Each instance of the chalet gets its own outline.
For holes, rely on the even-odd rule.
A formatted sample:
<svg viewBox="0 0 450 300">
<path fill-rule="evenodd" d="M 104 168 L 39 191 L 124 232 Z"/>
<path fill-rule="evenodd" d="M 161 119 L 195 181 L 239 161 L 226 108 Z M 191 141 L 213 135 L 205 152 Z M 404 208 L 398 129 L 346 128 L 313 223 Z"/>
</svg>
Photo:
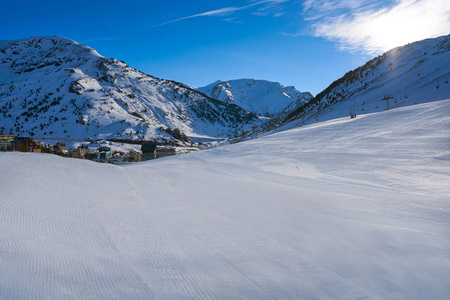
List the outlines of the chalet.
<svg viewBox="0 0 450 300">
<path fill-rule="evenodd" d="M 66 143 L 62 143 L 58 142 L 54 145 L 57 146 L 62 150 L 67 150 L 67 148 L 65 144 Z"/>
<path fill-rule="evenodd" d="M 123 161 L 128 162 L 139 162 L 143 160 L 141 154 L 139 152 L 132 150 L 123 157 Z"/>
<path fill-rule="evenodd" d="M 144 144 L 141 147 L 142 156 L 143 160 L 149 160 L 154 159 L 158 156 L 156 156 L 157 145 L 154 143 L 148 142 Z"/>
<path fill-rule="evenodd" d="M 158 159 L 159 158 L 163 158 L 163 157 L 176 155 L 177 153 L 175 149 L 176 148 L 172 148 L 167 147 L 163 148 L 158 148 L 156 154 Z"/>
<path fill-rule="evenodd" d="M 53 153 L 57 155 L 62 155 L 64 154 L 63 150 L 59 145 L 55 145 L 54 147 L 53 145 L 53 149 L 52 153 Z"/>
<path fill-rule="evenodd" d="M 94 161 L 103 162 L 107 162 L 112 156 L 112 154 L 110 148 L 105 146 L 102 146 L 98 148 L 98 154 Z"/>
<path fill-rule="evenodd" d="M 11 145 L 11 143 L 15 138 L 14 134 L 0 134 L 0 151 L 5 151 L 10 149 Z"/>
<path fill-rule="evenodd" d="M 87 154 L 89 154 L 89 147 L 84 145 L 82 145 L 77 148 L 77 149 L 80 153 L 80 155 L 84 157 Z"/>
<path fill-rule="evenodd" d="M 97 158 L 94 160 L 99 161 L 106 162 L 112 157 L 112 153 L 110 151 L 108 152 L 99 152 Z"/>
<path fill-rule="evenodd" d="M 104 146 L 100 146 L 98 149 L 99 152 L 107 152 L 111 151 L 109 147 Z"/>
<path fill-rule="evenodd" d="M 89 152 L 89 148 L 86 146 L 83 145 L 76 148 L 77 149 L 72 149 L 68 150 L 68 153 L 69 157 L 84 159 Z"/>
<path fill-rule="evenodd" d="M 41 153 L 42 151 L 42 149 L 40 145 L 38 145 L 38 147 L 33 148 L 32 147 L 31 152 L 37 153 Z"/>
<path fill-rule="evenodd" d="M 15 137 L 11 142 L 11 146 L 14 151 L 29 152 L 40 152 L 40 147 L 41 149 L 40 142 L 35 141 L 29 137 Z"/>
<path fill-rule="evenodd" d="M 79 150 L 77 149 L 69 149 L 68 152 L 68 156 L 74 158 L 85 158 L 83 157 L 82 157 Z"/>
</svg>

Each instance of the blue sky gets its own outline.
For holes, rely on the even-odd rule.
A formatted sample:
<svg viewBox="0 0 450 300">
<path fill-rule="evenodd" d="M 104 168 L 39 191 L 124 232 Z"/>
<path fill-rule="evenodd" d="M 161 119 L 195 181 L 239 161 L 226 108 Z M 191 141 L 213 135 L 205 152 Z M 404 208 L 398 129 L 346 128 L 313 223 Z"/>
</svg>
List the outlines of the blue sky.
<svg viewBox="0 0 450 300">
<path fill-rule="evenodd" d="M 450 22 L 450 1 L 444 0 L 236 0 L 221 1 L 190 0 L 140 1 L 2 1 L 2 16 L 0 20 L 0 40 L 7 40 L 34 36 L 59 35 L 90 46 L 104 56 L 117 58 L 126 62 L 131 66 L 156 77 L 175 80 L 196 86 L 202 86 L 218 80 L 253 78 L 275 81 L 317 94 L 346 72 L 364 63 L 375 55 L 394 47 L 425 38 L 449 34 Z"/>
</svg>

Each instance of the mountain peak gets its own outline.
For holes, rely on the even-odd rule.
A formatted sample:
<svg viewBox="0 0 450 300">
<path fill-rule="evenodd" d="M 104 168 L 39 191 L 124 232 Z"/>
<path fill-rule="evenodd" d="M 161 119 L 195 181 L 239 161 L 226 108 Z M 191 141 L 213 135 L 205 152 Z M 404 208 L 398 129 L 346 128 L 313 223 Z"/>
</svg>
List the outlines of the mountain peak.
<svg viewBox="0 0 450 300">
<path fill-rule="evenodd" d="M 177 82 L 156 78 L 131 68 L 125 63 L 112 58 L 105 58 L 92 49 L 69 39 L 55 36 L 51 37 L 35 37 L 18 40 L 0 42 L 0 132 L 60 138 L 119 138 L 138 139 L 173 138 L 169 133 L 178 128 L 180 132 L 191 137 L 227 136 L 237 134 L 261 123 L 258 116 L 239 107 L 206 97 L 202 94 Z"/>
<path fill-rule="evenodd" d="M 251 79 L 235 79 L 226 81 L 217 81 L 202 88 L 198 88 L 199 91 L 208 95 L 211 97 L 228 103 L 232 103 L 240 106 L 247 110 L 262 116 L 276 116 L 288 113 L 307 102 L 312 96 L 309 92 L 303 93 L 299 91 L 292 86 L 287 87 L 278 82 L 272 82 L 267 80 Z"/>
<path fill-rule="evenodd" d="M 370 60 L 362 66 L 348 72 L 342 77 L 335 81 L 306 105 L 291 114 L 288 118 L 298 118 L 297 123 L 307 123 L 347 116 L 351 114 L 371 113 L 402 106 L 406 106 L 419 103 L 447 99 L 450 94 L 450 86 L 449 82 L 450 74 L 450 35 L 419 41 L 395 48 Z"/>
<path fill-rule="evenodd" d="M 85 45 L 80 44 L 73 40 L 64 37 L 56 36 L 36 36 L 28 38 L 15 40 L 0 41 L 0 52 L 7 55 L 15 55 L 15 58 L 24 57 L 31 54 L 32 55 L 45 52 L 47 56 L 56 55 L 61 55 L 66 56 L 70 53 L 78 55 L 87 55 L 97 57 L 102 57 L 97 51 Z"/>
</svg>

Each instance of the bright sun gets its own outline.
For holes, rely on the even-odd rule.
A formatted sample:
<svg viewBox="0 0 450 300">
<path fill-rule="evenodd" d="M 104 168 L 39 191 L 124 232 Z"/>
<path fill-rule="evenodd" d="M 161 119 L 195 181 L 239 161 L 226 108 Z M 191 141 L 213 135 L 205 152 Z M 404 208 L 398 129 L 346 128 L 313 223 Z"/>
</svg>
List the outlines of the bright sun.
<svg viewBox="0 0 450 300">
<path fill-rule="evenodd" d="M 349 11 L 347 15 L 342 15 L 326 20 L 317 21 L 313 26 L 315 30 L 315 35 L 339 41 L 341 50 L 363 50 L 371 54 L 375 54 L 389 50 L 395 47 L 423 39 L 446 35 L 450 33 L 450 0 L 399 0 L 394 7 L 384 8 L 377 10 L 369 10 L 362 12 Z"/>
<path fill-rule="evenodd" d="M 372 47 L 385 51 L 393 48 L 402 45 L 428 37 L 431 32 L 439 27 L 445 17 L 442 13 L 443 10 L 439 10 L 439 1 L 433 1 L 433 4 L 429 1 L 423 1 L 419 3 L 414 1 L 404 1 L 399 5 L 388 12 L 383 14 L 379 14 L 377 18 L 369 18 L 365 27 L 367 36 L 370 37 L 370 42 Z"/>
</svg>

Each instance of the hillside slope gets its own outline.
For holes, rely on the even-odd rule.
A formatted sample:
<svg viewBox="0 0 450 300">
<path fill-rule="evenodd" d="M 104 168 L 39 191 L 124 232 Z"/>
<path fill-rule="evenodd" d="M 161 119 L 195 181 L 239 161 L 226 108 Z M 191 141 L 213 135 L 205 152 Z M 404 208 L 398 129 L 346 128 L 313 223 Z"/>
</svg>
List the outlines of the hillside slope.
<svg viewBox="0 0 450 300">
<path fill-rule="evenodd" d="M 186 155 L 125 166 L 103 165 L 81 160 L 67 159 L 44 154 L 0 153 L 0 175 L 0 299 L 447 299 L 450 292 L 450 253 L 449 217 L 450 209 L 450 150 L 448 146 L 450 123 L 450 100 L 433 102 L 362 116 L 352 120 L 347 117 L 290 130 L 247 142 Z"/>
<path fill-rule="evenodd" d="M 37 37 L 21 40 L 0 42 L 0 131 L 26 135 L 68 138 L 139 138 L 152 139 L 162 134 L 158 128 L 178 128 L 188 136 L 223 136 L 249 128 L 262 122 L 257 116 L 235 105 L 212 99 L 179 83 L 153 77 L 131 68 L 125 63 L 112 58 L 101 57 L 95 50 L 67 39 L 56 37 Z"/>
<path fill-rule="evenodd" d="M 420 103 L 450 98 L 450 35 L 437 38 L 424 40 L 393 49 L 369 61 L 363 66 L 357 68 L 347 73 L 341 78 L 337 80 L 306 104 L 289 115 L 286 121 L 296 120 L 292 125 L 306 124 L 350 115 L 355 113 L 360 114 L 382 111 L 388 109 Z"/>
<path fill-rule="evenodd" d="M 261 116 L 271 117 L 275 117 L 281 114 L 287 115 L 314 97 L 308 92 L 300 92 L 292 86 L 287 87 L 277 82 L 272 82 L 264 80 L 246 79 L 238 79 L 240 80 L 217 81 L 207 86 L 196 89 L 204 93 L 213 98 L 218 99 L 227 103 L 232 103 Z"/>
</svg>

